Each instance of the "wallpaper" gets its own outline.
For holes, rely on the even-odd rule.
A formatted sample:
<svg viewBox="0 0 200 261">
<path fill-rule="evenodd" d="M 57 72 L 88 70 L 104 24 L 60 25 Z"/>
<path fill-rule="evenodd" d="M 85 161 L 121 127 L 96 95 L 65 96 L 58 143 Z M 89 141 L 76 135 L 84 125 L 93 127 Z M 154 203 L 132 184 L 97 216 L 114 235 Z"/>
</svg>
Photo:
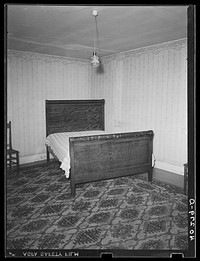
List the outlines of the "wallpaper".
<svg viewBox="0 0 200 261">
<path fill-rule="evenodd" d="M 106 102 L 106 125 L 109 130 L 116 131 L 139 131 L 152 129 L 154 132 L 154 154 L 158 167 L 169 166 L 172 171 L 174 165 L 177 172 L 183 172 L 183 165 L 187 160 L 187 43 L 185 38 L 180 40 L 151 46 L 116 55 L 109 56 L 102 59 L 102 66 L 101 71 L 92 71 L 92 94 L 93 98 L 105 98 Z"/>
<path fill-rule="evenodd" d="M 88 61 L 9 50 L 7 68 L 7 120 L 12 120 L 13 138 L 13 146 L 20 151 L 20 162 L 25 163 L 45 158 L 45 148 L 44 143 L 46 130 L 45 121 L 45 99 L 105 99 L 105 125 L 107 131 L 139 131 L 152 129 L 154 133 L 153 153 L 156 159 L 156 167 L 183 174 L 183 165 L 187 160 L 187 42 L 185 38 L 175 41 L 155 45 L 101 58 L 101 67 L 97 69 L 91 67 Z"/>
<path fill-rule="evenodd" d="M 44 142 L 46 133 L 45 108 L 45 99 L 87 99 L 91 97 L 91 76 L 90 65 L 84 61 L 73 59 L 67 59 L 60 57 L 8 50 L 7 83 L 7 120 L 11 120 L 12 124 L 13 138 L 13 147 L 20 151 L 20 163 L 24 163 L 41 159 L 45 157 L 45 149 Z"/>
</svg>

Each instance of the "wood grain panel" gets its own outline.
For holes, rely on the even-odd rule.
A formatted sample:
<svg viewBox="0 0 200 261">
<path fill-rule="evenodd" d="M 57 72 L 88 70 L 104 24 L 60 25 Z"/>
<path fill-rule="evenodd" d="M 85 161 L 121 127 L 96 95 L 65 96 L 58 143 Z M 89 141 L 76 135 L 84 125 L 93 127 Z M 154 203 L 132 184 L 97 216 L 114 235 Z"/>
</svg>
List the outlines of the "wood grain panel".
<svg viewBox="0 0 200 261">
<path fill-rule="evenodd" d="M 93 145 L 89 144 L 83 145 L 83 143 L 77 145 L 77 150 L 75 160 L 75 167 L 74 171 L 77 173 L 89 173 L 97 171 L 117 169 L 122 168 L 126 168 L 143 164 L 151 164 L 149 153 L 149 139 L 135 139 L 133 140 L 129 138 L 125 139 L 122 138 L 113 142 L 113 140 L 104 142 L 100 141 L 91 141 L 91 143 L 95 143 Z"/>
<path fill-rule="evenodd" d="M 75 186 L 80 183 L 98 180 L 120 177 L 132 174 L 147 172 L 149 181 L 152 181 L 152 160 L 153 138 L 153 132 L 151 129 L 150 131 L 140 132 L 99 135 L 90 136 L 74 137 L 69 139 L 70 151 L 70 164 L 71 168 L 70 177 L 72 196 L 75 196 Z"/>
<path fill-rule="evenodd" d="M 53 133 L 76 131 L 100 130 L 104 130 L 104 100 L 62 100 L 64 101 L 58 100 L 46 100 L 46 135 Z"/>
</svg>

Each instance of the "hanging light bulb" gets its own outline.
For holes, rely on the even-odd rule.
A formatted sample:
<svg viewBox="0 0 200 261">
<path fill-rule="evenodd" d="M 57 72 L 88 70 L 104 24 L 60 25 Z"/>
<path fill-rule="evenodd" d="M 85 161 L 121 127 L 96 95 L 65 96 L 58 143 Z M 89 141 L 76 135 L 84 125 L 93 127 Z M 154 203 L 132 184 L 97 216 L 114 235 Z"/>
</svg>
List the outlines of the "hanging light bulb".
<svg viewBox="0 0 200 261">
<path fill-rule="evenodd" d="M 95 29 L 94 38 L 94 47 L 93 56 L 91 58 L 91 63 L 92 67 L 99 67 L 100 64 L 99 57 L 98 58 L 95 48 L 96 50 L 95 45 L 95 35 L 96 31 Z M 98 14 L 99 13 L 95 10 L 94 9 L 92 13 L 95 18 L 95 24 L 96 22 L 96 17 Z"/>
<path fill-rule="evenodd" d="M 91 65 L 94 67 L 99 67 L 100 63 L 99 58 L 96 54 L 95 50 L 93 53 L 93 56 L 91 58 Z"/>
</svg>

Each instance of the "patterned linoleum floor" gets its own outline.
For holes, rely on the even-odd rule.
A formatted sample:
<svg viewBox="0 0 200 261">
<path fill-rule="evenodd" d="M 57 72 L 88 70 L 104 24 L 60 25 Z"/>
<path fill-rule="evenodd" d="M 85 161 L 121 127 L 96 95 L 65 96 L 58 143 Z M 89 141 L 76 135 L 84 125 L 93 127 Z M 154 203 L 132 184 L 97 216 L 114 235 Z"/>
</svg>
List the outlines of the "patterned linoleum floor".
<svg viewBox="0 0 200 261">
<path fill-rule="evenodd" d="M 147 178 L 140 178 L 137 176 L 132 176 L 95 182 L 78 185 L 76 189 L 76 197 L 71 199 L 70 190 L 70 184 L 57 163 L 52 163 L 47 166 L 33 167 L 20 172 L 19 176 L 13 175 L 8 175 L 7 182 L 7 225 L 6 229 L 7 239 L 6 249 L 107 249 L 158 250 L 171 250 L 176 249 L 187 250 L 188 241 L 187 196 L 183 195 L 183 190 L 178 187 L 160 182 L 155 180 L 151 183 L 147 182 Z"/>
</svg>

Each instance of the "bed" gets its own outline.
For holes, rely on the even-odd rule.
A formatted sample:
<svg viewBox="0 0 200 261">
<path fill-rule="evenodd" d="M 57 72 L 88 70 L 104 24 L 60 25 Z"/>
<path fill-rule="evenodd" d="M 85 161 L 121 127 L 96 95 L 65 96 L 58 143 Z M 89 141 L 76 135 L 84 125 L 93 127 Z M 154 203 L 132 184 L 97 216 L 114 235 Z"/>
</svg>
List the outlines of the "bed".
<svg viewBox="0 0 200 261">
<path fill-rule="evenodd" d="M 61 162 L 62 169 L 65 170 L 65 175 L 70 178 L 71 195 L 75 198 L 76 186 L 78 184 L 96 181 L 141 173 L 148 173 L 148 180 L 152 182 L 152 163 L 153 141 L 153 131 L 151 130 L 138 132 L 112 133 L 105 132 L 104 121 L 104 111 L 105 100 L 96 100 L 45 100 L 46 114 L 46 136 L 47 162 L 50 158 L 49 152 Z M 67 142 L 61 139 L 59 147 L 55 151 L 50 139 L 56 139 L 59 137 L 66 139 L 67 134 Z M 62 147 L 64 151 L 66 146 L 66 153 L 65 158 L 58 155 Z"/>
</svg>

